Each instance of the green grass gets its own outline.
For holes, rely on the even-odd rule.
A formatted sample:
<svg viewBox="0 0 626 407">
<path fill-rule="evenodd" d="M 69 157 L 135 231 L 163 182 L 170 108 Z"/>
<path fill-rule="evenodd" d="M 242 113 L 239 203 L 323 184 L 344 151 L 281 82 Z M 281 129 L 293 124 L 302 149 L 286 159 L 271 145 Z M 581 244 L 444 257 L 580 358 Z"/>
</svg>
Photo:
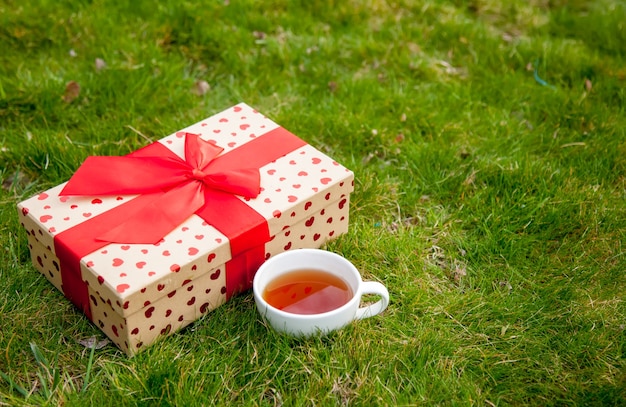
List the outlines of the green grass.
<svg viewBox="0 0 626 407">
<path fill-rule="evenodd" d="M 185 1 L 153 2 L 1 0 L 0 9 L 0 285 L 0 405 L 336 405 L 626 405 L 626 117 L 626 5 L 620 1 L 513 0 L 335 1 Z M 30 264 L 25 234 L 19 227 L 15 206 L 19 201 L 67 180 L 87 155 L 122 155 L 243 100 L 349 167 L 356 174 L 349 233 L 326 247 L 347 256 L 368 278 L 385 282 L 393 299 L 383 316 L 361 321 L 327 337 L 301 340 L 278 336 L 258 318 L 251 293 L 236 298 L 198 322 L 130 359 L 110 345 L 92 352 L 77 341 L 103 334 L 80 314 Z M 62 100 L 67 82 L 78 82 L 81 94 L 69 104 Z M 212 87 L 204 96 L 193 94 L 194 82 L 204 80 Z M 96 57 L 106 62 L 105 69 L 95 69 Z"/>
</svg>

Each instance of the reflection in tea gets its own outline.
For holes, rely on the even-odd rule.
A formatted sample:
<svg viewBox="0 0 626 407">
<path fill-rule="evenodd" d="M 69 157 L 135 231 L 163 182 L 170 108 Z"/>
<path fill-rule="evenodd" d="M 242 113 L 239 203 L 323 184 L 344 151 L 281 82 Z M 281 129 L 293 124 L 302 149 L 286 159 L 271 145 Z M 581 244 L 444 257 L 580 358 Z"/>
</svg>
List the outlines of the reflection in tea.
<svg viewBox="0 0 626 407">
<path fill-rule="evenodd" d="M 300 269 L 283 274 L 270 282 L 266 287 L 263 293 L 263 298 L 274 307 L 287 312 L 298 314 L 317 314 L 327 312 L 340 307 L 345 304 L 353 297 L 353 293 L 349 285 L 341 278 L 325 271 L 314 269 Z"/>
</svg>

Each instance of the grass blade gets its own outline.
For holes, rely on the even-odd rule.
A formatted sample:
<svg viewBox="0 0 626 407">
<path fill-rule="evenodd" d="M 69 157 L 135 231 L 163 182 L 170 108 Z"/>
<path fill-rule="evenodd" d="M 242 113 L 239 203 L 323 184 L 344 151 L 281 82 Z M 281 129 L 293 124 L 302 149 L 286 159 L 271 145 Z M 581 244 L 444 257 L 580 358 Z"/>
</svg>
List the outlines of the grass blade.
<svg viewBox="0 0 626 407">
<path fill-rule="evenodd" d="M 0 377 L 10 384 L 10 386 L 22 395 L 22 396 L 27 397 L 29 396 L 29 392 L 23 387 L 18 384 L 6 374 L 4 372 L 0 371 Z"/>
<path fill-rule="evenodd" d="M 31 350 L 37 362 L 41 365 L 45 367 L 49 367 L 49 362 L 41 352 L 38 347 L 35 343 L 31 342 L 30 344 Z"/>
<path fill-rule="evenodd" d="M 85 392 L 89 383 L 91 372 L 93 365 L 93 360 L 96 347 L 96 344 L 94 343 L 91 348 L 91 350 L 87 366 L 85 377 L 81 391 L 81 394 Z"/>
</svg>

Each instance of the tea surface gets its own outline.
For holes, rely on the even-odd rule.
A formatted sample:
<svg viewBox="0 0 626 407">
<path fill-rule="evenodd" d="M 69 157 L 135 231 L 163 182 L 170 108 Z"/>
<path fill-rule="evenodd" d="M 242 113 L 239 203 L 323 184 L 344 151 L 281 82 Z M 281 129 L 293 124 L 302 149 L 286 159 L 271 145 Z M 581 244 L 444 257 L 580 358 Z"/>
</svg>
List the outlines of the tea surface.
<svg viewBox="0 0 626 407">
<path fill-rule="evenodd" d="M 299 314 L 317 314 L 327 312 L 342 306 L 352 298 L 353 294 L 350 286 L 341 278 L 325 271 L 314 269 L 302 269 L 289 272 L 271 281 L 264 290 L 263 297 L 268 303 L 274 307 L 287 312 Z"/>
</svg>

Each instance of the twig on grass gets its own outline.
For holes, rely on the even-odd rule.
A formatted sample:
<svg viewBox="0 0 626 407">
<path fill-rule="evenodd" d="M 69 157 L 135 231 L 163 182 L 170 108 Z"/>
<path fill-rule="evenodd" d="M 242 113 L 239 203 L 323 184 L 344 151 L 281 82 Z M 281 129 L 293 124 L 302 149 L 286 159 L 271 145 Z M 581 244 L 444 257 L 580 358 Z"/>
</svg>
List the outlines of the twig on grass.
<svg viewBox="0 0 626 407">
<path fill-rule="evenodd" d="M 151 143 L 154 141 L 145 135 L 140 131 L 134 128 L 134 127 L 130 125 L 127 125 L 125 126 L 134 132 L 145 140 Z"/>
</svg>

